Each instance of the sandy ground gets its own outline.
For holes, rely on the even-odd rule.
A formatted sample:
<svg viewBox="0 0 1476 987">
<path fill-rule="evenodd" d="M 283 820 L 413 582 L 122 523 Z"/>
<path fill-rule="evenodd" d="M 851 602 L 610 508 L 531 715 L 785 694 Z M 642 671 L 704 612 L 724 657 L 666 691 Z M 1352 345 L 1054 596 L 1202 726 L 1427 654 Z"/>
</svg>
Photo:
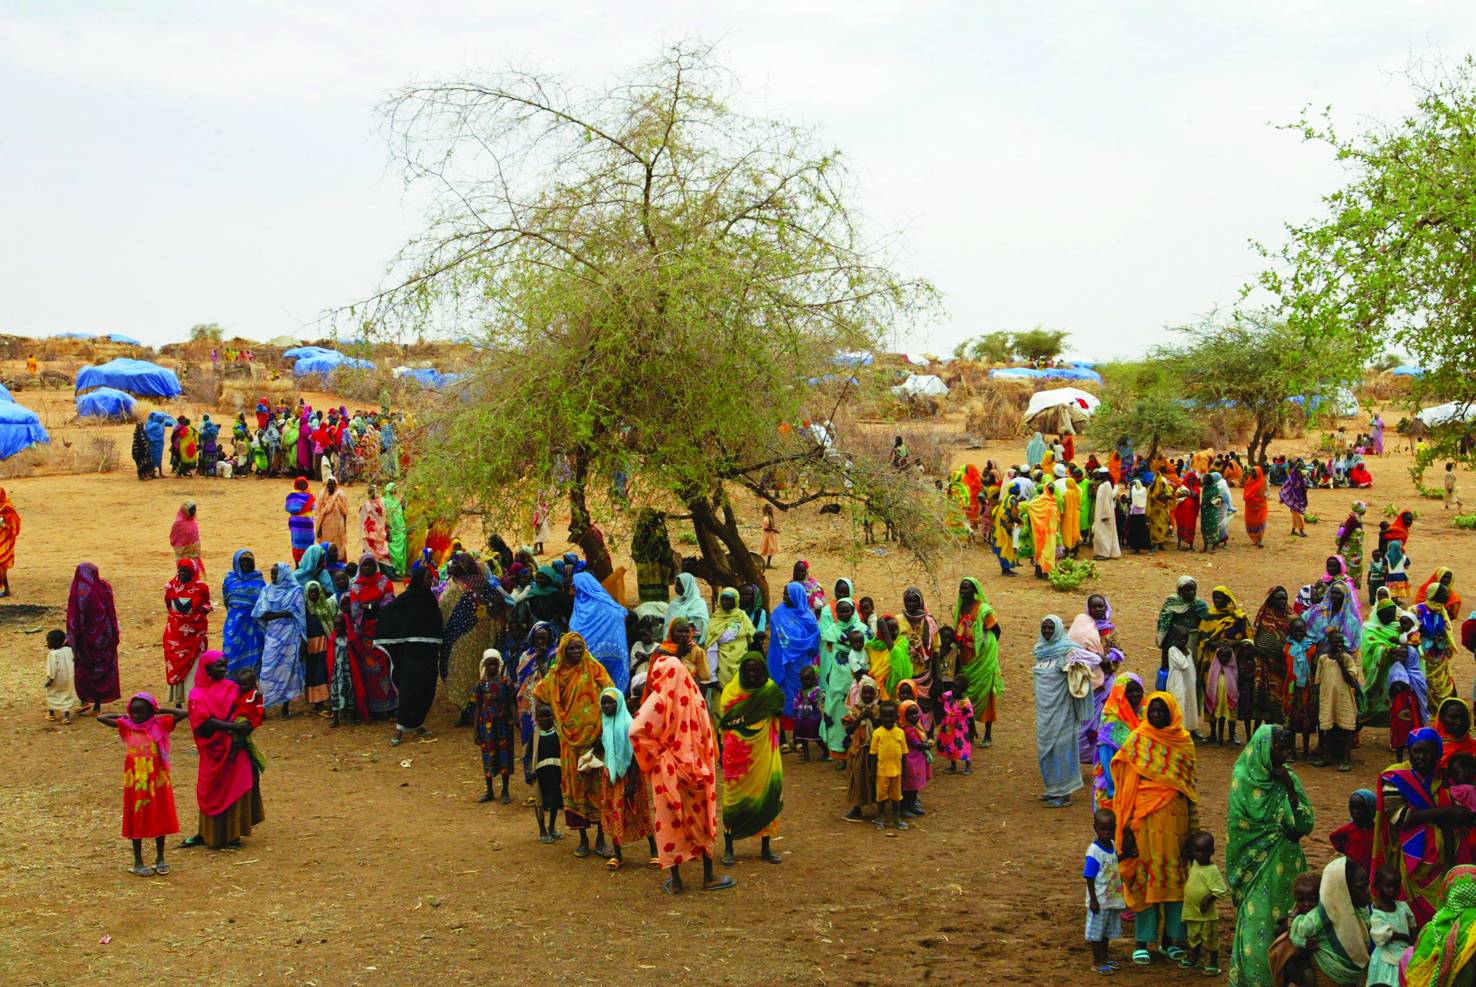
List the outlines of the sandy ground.
<svg viewBox="0 0 1476 987">
<path fill-rule="evenodd" d="M 216 595 L 234 549 L 251 546 L 263 567 L 288 554 L 282 503 L 286 481 L 134 480 L 127 458 L 127 427 L 115 427 L 124 466 L 110 475 L 27 477 L 6 482 L 24 518 L 12 599 L 0 602 L 0 698 L 6 754 L 0 761 L 3 820 L 0 946 L 7 983 L 69 984 L 90 975 L 218 983 L 395 984 L 419 980 L 552 983 L 625 982 L 888 984 L 908 981 L 1060 983 L 1089 974 L 1080 868 L 1091 835 L 1084 797 L 1065 812 L 1040 807 L 1028 669 L 1037 620 L 1050 611 L 1069 621 L 1085 604 L 1028 577 L 1004 580 L 984 549 L 960 550 L 930 575 L 917 573 L 894 549 L 854 549 L 846 522 L 807 513 L 786 519 L 781 567 L 807 556 L 824 584 L 846 574 L 885 611 L 897 608 L 906 585 L 920 584 L 936 614 L 949 611 L 959 577 L 977 573 L 1001 616 L 1006 690 L 993 750 L 977 752 L 973 777 L 941 775 L 924 794 L 930 814 L 901 835 L 843 822 L 844 777 L 825 764 L 788 761 L 780 868 L 756 861 L 756 846 L 741 846 L 735 891 L 663 897 L 656 873 L 637 867 L 610 876 L 597 859 L 573 859 L 570 844 L 540 846 L 529 809 L 476 804 L 482 786 L 477 749 L 439 701 L 432 717 L 439 739 L 391 749 L 385 724 L 331 730 L 318 718 L 270 719 L 257 737 L 271 761 L 263 783 L 268 819 L 238 852 L 170 851 L 172 875 L 145 880 L 131 876 L 119 831 L 121 745 L 89 719 L 67 727 L 42 720 L 43 630 L 60 625 L 74 564 L 94 560 L 114 586 L 123 629 L 122 690 L 165 693 L 160 647 L 163 583 L 172 575 L 167 530 L 180 500 L 198 502 L 209 578 Z M 1151 674 L 1153 619 L 1180 572 L 1192 573 L 1204 589 L 1225 582 L 1252 614 L 1272 584 L 1302 585 L 1319 571 L 1350 493 L 1314 491 L 1312 511 L 1323 518 L 1306 541 L 1289 539 L 1285 511 L 1274 505 L 1267 548 L 1257 551 L 1236 531 L 1229 550 L 1213 557 L 1172 551 L 1105 564 L 1091 589 L 1109 595 L 1133 670 Z M 1410 549 L 1419 581 L 1441 561 L 1455 567 L 1458 587 L 1472 587 L 1471 536 L 1450 526 L 1437 502 L 1416 503 L 1401 456 L 1374 463 L 1376 487 L 1363 493 L 1376 520 L 1387 502 L 1421 507 Z M 1330 858 L 1325 834 L 1346 819 L 1346 796 L 1386 763 L 1383 731 L 1367 731 L 1351 777 L 1304 767 L 1301 773 L 1320 817 L 1306 850 L 1314 867 Z M 1201 824 L 1222 834 L 1226 787 L 1235 750 L 1200 751 Z M 187 828 L 194 819 L 195 752 L 182 728 L 174 752 L 178 810 Z M 1123 970 L 1120 983 L 1163 983 L 1178 970 Z M 986 456 L 1020 457 L 1019 443 L 959 453 L 981 464 Z M 1456 678 L 1463 693 L 1471 679 L 1470 657 L 1461 656 Z M 58 426 L 60 410 L 48 411 L 59 441 L 85 431 Z"/>
</svg>

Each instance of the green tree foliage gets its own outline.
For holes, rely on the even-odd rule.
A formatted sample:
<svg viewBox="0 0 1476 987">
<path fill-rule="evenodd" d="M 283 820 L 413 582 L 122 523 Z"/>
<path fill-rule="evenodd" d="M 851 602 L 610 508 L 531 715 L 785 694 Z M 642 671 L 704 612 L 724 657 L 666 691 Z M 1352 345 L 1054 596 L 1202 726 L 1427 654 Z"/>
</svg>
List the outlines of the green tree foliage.
<svg viewBox="0 0 1476 987">
<path fill-rule="evenodd" d="M 1008 363 L 1014 354 L 1013 338 L 1009 332 L 997 331 L 974 337 L 959 344 L 953 353 L 956 358 L 991 363 Z"/>
<path fill-rule="evenodd" d="M 1301 407 L 1312 408 L 1334 401 L 1340 390 L 1360 377 L 1363 359 L 1357 348 L 1344 339 L 1320 336 L 1306 339 L 1273 312 L 1238 312 L 1226 317 L 1213 316 L 1178 330 L 1186 339 L 1180 346 L 1158 349 L 1153 356 L 1163 374 L 1178 385 L 1180 396 L 1202 408 L 1229 406 L 1247 412 L 1254 422 L 1246 453 L 1250 462 L 1259 462 L 1273 437 L 1283 430 L 1288 416 L 1300 407 L 1293 399 L 1301 398 Z"/>
<path fill-rule="evenodd" d="M 1105 369 L 1106 384 L 1100 404 L 1091 421 L 1087 432 L 1093 437 L 1110 444 L 1125 436 L 1132 439 L 1136 448 L 1147 448 L 1150 461 L 1156 456 L 1161 446 L 1180 447 L 1197 444 L 1203 428 L 1182 398 L 1182 391 L 1176 382 L 1166 374 L 1163 364 L 1153 363 L 1119 364 Z"/>
<path fill-rule="evenodd" d="M 1061 354 L 1065 341 L 1071 334 L 1061 330 L 1049 330 L 1038 326 L 1034 329 L 1014 334 L 1012 338 L 1013 350 L 1018 357 L 1027 360 L 1053 360 Z"/>
<path fill-rule="evenodd" d="M 224 330 L 219 324 L 213 322 L 193 325 L 189 331 L 190 342 L 220 342 L 224 337 Z"/>
<path fill-rule="evenodd" d="M 427 229 L 401 252 L 391 288 L 347 315 L 387 333 L 478 327 L 481 359 L 455 398 L 440 402 L 419 435 L 412 491 L 439 514 L 475 510 L 493 527 L 523 527 L 532 504 L 558 493 L 569 496 L 574 542 L 587 537 L 593 506 L 618 476 L 628 481 L 628 505 L 669 510 L 693 523 L 705 579 L 766 584 L 738 525 L 729 494 L 736 484 L 785 509 L 825 498 L 862 500 L 925 561 L 936 544 L 940 497 L 917 481 L 844 451 L 844 436 L 827 445 L 799 423 L 832 418 L 855 388 L 814 389 L 806 381 L 832 372 L 837 352 L 878 349 L 899 317 L 913 318 L 936 302 L 929 284 L 896 274 L 862 231 L 839 153 L 814 149 L 812 135 L 783 123 L 741 116 L 724 104 L 724 80 L 708 49 L 679 46 L 607 92 L 570 94 L 550 79 L 519 73 L 404 90 L 386 104 L 392 147 L 411 182 L 435 192 Z"/>
<path fill-rule="evenodd" d="M 1394 125 L 1371 125 L 1350 136 L 1336 130 L 1328 115 L 1294 124 L 1306 139 L 1329 147 L 1347 177 L 1343 185 L 1323 197 L 1323 215 L 1287 227 L 1287 242 L 1278 249 L 1260 248 L 1271 263 L 1258 282 L 1279 297 L 1292 330 L 1304 336 L 1344 340 L 1369 360 L 1396 344 L 1427 370 L 1418 390 L 1448 400 L 1476 401 L 1476 255 L 1472 239 L 1476 216 L 1471 189 L 1476 167 L 1476 64 L 1469 55 L 1452 69 L 1422 69 L 1409 74 L 1415 97 L 1413 110 Z"/>
</svg>

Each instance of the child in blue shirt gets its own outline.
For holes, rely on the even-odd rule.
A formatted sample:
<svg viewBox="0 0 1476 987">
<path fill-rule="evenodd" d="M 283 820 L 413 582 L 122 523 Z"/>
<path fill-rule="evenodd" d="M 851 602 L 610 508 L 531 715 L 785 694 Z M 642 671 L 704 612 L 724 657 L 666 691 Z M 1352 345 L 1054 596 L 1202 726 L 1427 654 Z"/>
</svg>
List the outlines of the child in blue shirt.
<svg viewBox="0 0 1476 987">
<path fill-rule="evenodd" d="M 1083 875 L 1086 885 L 1086 903 L 1087 911 L 1085 936 L 1091 947 L 1093 968 L 1097 974 L 1109 974 L 1118 969 L 1118 964 L 1109 960 L 1109 941 L 1122 935 L 1121 915 L 1126 906 L 1122 893 L 1123 887 L 1114 841 L 1116 825 L 1115 815 L 1111 809 L 1099 809 L 1093 815 L 1094 840 L 1086 851 Z"/>
</svg>

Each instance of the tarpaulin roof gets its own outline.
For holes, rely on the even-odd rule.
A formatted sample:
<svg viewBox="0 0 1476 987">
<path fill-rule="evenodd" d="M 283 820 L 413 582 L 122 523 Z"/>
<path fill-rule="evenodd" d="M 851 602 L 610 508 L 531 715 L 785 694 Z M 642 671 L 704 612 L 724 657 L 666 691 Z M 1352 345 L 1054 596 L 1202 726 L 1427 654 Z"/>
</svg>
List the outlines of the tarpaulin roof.
<svg viewBox="0 0 1476 987">
<path fill-rule="evenodd" d="M 949 393 L 949 389 L 942 379 L 935 375 L 914 375 L 909 376 L 902 384 L 897 385 L 892 388 L 893 393 L 903 397 L 938 397 L 945 396 Z"/>
<path fill-rule="evenodd" d="M 123 344 L 142 347 L 144 344 L 139 340 L 133 337 L 119 333 L 108 333 L 105 338 L 113 342 Z"/>
<path fill-rule="evenodd" d="M 989 373 L 989 379 L 1053 379 L 1084 380 L 1101 383 L 1103 379 L 1100 374 L 1093 370 L 1083 367 L 1070 366 L 1040 369 L 1027 367 L 1017 367 L 993 369 Z"/>
<path fill-rule="evenodd" d="M 874 360 L 873 354 L 868 352 L 844 352 L 835 355 L 832 359 L 832 364 L 839 366 L 861 367 L 873 365 Z"/>
<path fill-rule="evenodd" d="M 1467 422 L 1476 416 L 1476 405 L 1466 402 L 1450 402 L 1422 410 L 1415 416 L 1427 425 L 1434 426 L 1458 422 Z"/>
<path fill-rule="evenodd" d="M 432 389 L 439 390 L 462 379 L 464 375 L 455 373 L 444 373 L 431 368 L 421 368 L 399 367 L 392 371 L 394 377 L 413 379 L 425 387 Z"/>
<path fill-rule="evenodd" d="M 85 417 L 99 417 L 112 418 L 129 416 L 135 401 L 134 397 L 122 391 L 109 387 L 103 387 L 76 396 L 75 402 L 79 415 Z"/>
<path fill-rule="evenodd" d="M 12 402 L 0 402 L 0 459 L 6 459 L 35 443 L 49 443 L 49 437 L 37 414 L 30 409 Z"/>
<path fill-rule="evenodd" d="M 337 351 L 322 347 L 311 345 L 304 345 L 285 350 L 282 354 L 282 358 L 295 360 L 304 357 L 327 355 L 341 355 Z"/>
<path fill-rule="evenodd" d="M 124 358 L 118 358 L 97 366 L 84 367 L 76 377 L 75 391 L 79 392 L 98 387 L 110 387 L 136 395 L 156 397 L 172 397 L 180 395 L 182 391 L 178 378 L 172 370 L 147 361 Z"/>
<path fill-rule="evenodd" d="M 76 339 L 84 340 L 96 338 L 93 334 L 74 331 L 55 333 L 51 338 L 62 339 Z"/>
<path fill-rule="evenodd" d="M 1389 372 L 1393 375 L 1398 376 L 1423 377 L 1425 372 L 1423 368 L 1411 365 L 1403 365 L 1392 368 Z"/>
<path fill-rule="evenodd" d="M 360 369 L 374 369 L 374 364 L 368 361 L 349 357 L 333 351 L 327 351 L 323 353 L 298 358 L 293 369 L 294 375 L 298 377 L 312 375 L 328 376 L 338 370 L 347 368 Z"/>
</svg>

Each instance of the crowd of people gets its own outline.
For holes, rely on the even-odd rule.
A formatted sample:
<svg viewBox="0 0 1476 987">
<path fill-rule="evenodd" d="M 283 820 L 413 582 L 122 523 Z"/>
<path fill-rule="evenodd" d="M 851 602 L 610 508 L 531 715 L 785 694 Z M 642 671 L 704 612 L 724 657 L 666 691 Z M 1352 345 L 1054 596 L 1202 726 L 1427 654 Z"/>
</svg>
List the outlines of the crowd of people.
<svg viewBox="0 0 1476 987">
<path fill-rule="evenodd" d="M 776 864 L 786 758 L 832 762 L 845 779 L 841 816 L 898 832 L 929 811 L 924 796 L 938 774 L 970 776 L 975 752 L 991 747 L 1001 691 L 1001 623 L 977 578 L 962 579 L 950 608 L 936 615 L 913 586 L 890 612 L 846 577 L 824 586 L 802 560 L 769 606 L 759 585 L 719 587 L 711 605 L 690 571 L 655 578 L 635 545 L 642 602 L 629 609 L 613 595 L 608 554 L 539 560 L 532 545 L 513 550 L 497 535 L 478 553 L 455 541 L 449 525 L 408 521 L 406 505 L 370 487 L 359 512 L 359 554 L 349 558 L 347 497 L 329 465 L 301 455 L 300 431 L 285 508 L 290 556 L 262 574 L 250 549 L 238 550 L 214 600 L 202 565 L 196 506 L 183 504 L 169 533 L 177 570 L 165 589 L 164 669 L 169 703 L 137 692 L 123 713 L 98 715 L 126 744 L 124 836 L 133 841 L 136 874 L 167 874 L 162 838 L 176 831 L 168 743 L 175 722 L 188 718 L 200 756 L 197 832 L 184 845 L 233 846 L 263 820 L 260 776 L 267 760 L 251 736 L 266 717 L 304 699 L 333 725 L 384 723 L 391 746 L 429 736 L 427 714 L 439 694 L 477 749 L 486 802 L 512 803 L 511 776 L 521 773 L 542 843 L 577 837 L 574 852 L 621 871 L 633 846 L 671 894 L 685 891 L 680 865 L 701 863 L 704 890 L 727 890 L 735 880 L 715 870 L 755 839 L 758 859 Z M 1452 570 L 1441 566 L 1413 592 L 1407 575 L 1412 512 L 1397 512 L 1365 540 L 1363 501 L 1337 526 L 1323 570 L 1300 587 L 1272 587 L 1252 614 L 1224 584 L 1203 597 L 1194 578 L 1182 576 L 1157 615 L 1155 662 L 1130 672 L 1110 601 L 1093 593 L 1069 621 L 1050 613 L 1035 625 L 1032 676 L 1042 806 L 1059 810 L 1088 784 L 1094 834 L 1083 872 L 1093 970 L 1115 973 L 1110 945 L 1131 918 L 1134 964 L 1168 961 L 1216 976 L 1226 950 L 1231 983 L 1445 984 L 1476 976 L 1476 737 L 1450 668 L 1458 645 L 1476 651 L 1476 618 L 1463 621 Z M 1296 532 L 1319 469 L 1295 459 L 1244 468 L 1233 453 L 1141 461 L 1124 449 L 1076 467 L 1072 449 L 1047 447 L 1038 435 L 1022 469 L 966 468 L 954 475 L 969 524 L 985 532 L 1005 573 L 1027 557 L 1042 571 L 1086 544 L 1154 551 L 1173 541 L 1210 550 L 1225 543 L 1232 485 L 1240 487 L 1249 541 L 1261 544 L 1268 485 L 1277 477 Z M 120 699 L 117 619 L 110 585 L 86 562 L 73 577 L 65 627 L 49 635 L 47 705 L 67 718 Z M 1320 874 L 1308 873 L 1300 844 L 1317 825 L 1294 765 L 1351 771 L 1384 727 L 1394 763 L 1349 798 L 1349 820 L 1329 837 L 1340 856 Z M 1229 791 L 1223 875 L 1215 862 L 1219 840 L 1198 826 L 1197 749 L 1242 746 Z M 310 425 L 354 433 L 341 408 Z M 218 651 L 209 648 L 216 601 L 225 608 Z M 1234 907 L 1234 931 L 1219 930 L 1219 899 Z M 143 844 L 156 841 L 154 864 L 143 863 Z"/>
<path fill-rule="evenodd" d="M 1241 488 L 1243 524 L 1249 544 L 1262 548 L 1268 523 L 1270 486 L 1280 487 L 1279 500 L 1289 511 L 1292 536 L 1306 536 L 1307 489 L 1368 488 L 1374 483 L 1363 454 L 1382 454 L 1382 424 L 1378 419 L 1372 434 L 1359 434 L 1348 447 L 1329 460 L 1278 457 L 1246 467 L 1238 453 L 1204 449 L 1184 457 L 1136 456 L 1131 440 L 1122 439 L 1104 462 L 1094 454 L 1078 465 L 1072 435 L 1063 435 L 1051 444 L 1037 431 L 1026 447 L 1025 463 L 1013 466 L 965 465 L 951 472 L 947 491 L 959 510 L 956 535 L 991 546 L 1003 576 L 1014 576 L 1019 565 L 1030 564 L 1036 578 L 1047 578 L 1060 560 L 1090 553 L 1095 561 L 1121 558 L 1125 546 L 1132 554 L 1153 553 L 1170 547 L 1213 553 L 1226 545 L 1231 536 L 1232 488 Z"/>
<path fill-rule="evenodd" d="M 178 477 L 192 476 L 234 478 L 252 475 L 262 479 L 283 476 L 318 480 L 331 473 L 341 483 L 398 476 L 407 452 L 396 440 L 396 429 L 404 424 L 402 416 L 384 411 L 357 411 L 351 416 L 345 405 L 317 412 L 300 398 L 295 407 L 273 405 L 263 396 L 257 403 L 252 421 L 243 411 L 227 422 L 215 422 L 207 412 L 195 423 L 186 414 L 175 417 L 157 409 L 135 424 L 131 452 L 140 481 L 157 478 L 169 473 Z"/>
</svg>

